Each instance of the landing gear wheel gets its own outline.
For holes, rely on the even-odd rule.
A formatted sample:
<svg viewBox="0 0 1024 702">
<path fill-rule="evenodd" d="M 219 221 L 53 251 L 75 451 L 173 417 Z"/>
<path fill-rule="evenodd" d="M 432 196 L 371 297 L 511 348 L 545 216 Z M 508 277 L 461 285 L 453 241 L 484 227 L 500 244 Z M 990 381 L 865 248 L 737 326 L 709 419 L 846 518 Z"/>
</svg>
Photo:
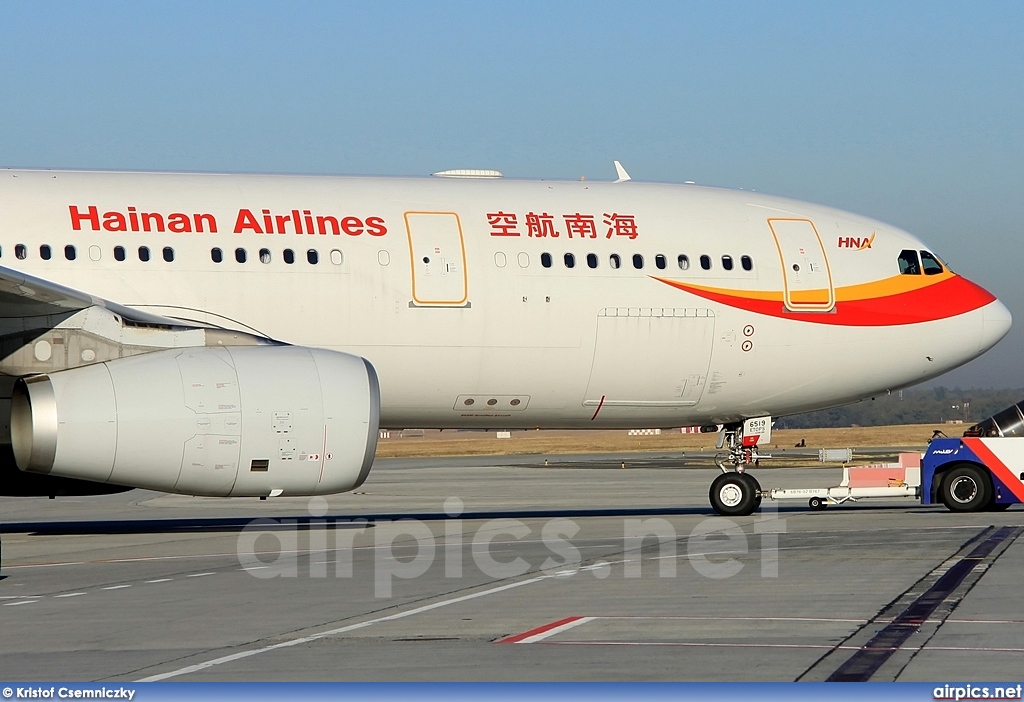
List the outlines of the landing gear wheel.
<svg viewBox="0 0 1024 702">
<path fill-rule="evenodd" d="M 991 503 L 993 490 L 990 478 L 987 472 L 980 467 L 973 464 L 959 464 L 950 469 L 943 478 L 940 489 L 940 498 L 950 511 L 959 512 L 975 512 L 984 510 Z"/>
<path fill-rule="evenodd" d="M 741 475 L 747 480 L 751 486 L 755 496 L 754 505 L 751 511 L 756 511 L 760 506 L 762 502 L 762 493 L 760 484 L 754 477 L 748 473 L 742 473 Z"/>
<path fill-rule="evenodd" d="M 817 511 L 821 511 L 825 510 L 827 506 L 827 502 L 823 498 L 817 497 L 811 497 L 808 502 L 810 510 Z"/>
<path fill-rule="evenodd" d="M 713 508 L 719 515 L 728 516 L 746 516 L 755 511 L 760 502 L 760 492 L 758 482 L 751 476 L 736 472 L 728 472 L 717 476 L 709 489 L 709 499 Z"/>
</svg>

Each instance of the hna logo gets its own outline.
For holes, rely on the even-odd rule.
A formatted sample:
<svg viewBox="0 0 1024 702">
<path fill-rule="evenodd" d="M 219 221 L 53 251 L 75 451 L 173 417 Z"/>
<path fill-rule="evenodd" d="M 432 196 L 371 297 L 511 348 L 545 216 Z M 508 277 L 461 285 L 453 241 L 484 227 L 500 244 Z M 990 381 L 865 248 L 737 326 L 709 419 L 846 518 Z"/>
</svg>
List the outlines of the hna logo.
<svg viewBox="0 0 1024 702">
<path fill-rule="evenodd" d="M 838 248 L 847 248 L 857 250 L 865 250 L 871 248 L 876 235 L 874 231 L 870 236 L 865 238 L 851 237 L 838 237 Z"/>
<path fill-rule="evenodd" d="M 876 235 L 874 231 L 870 236 L 865 238 L 851 237 L 838 237 L 838 248 L 847 248 L 857 250 L 863 250 L 871 248 Z"/>
</svg>

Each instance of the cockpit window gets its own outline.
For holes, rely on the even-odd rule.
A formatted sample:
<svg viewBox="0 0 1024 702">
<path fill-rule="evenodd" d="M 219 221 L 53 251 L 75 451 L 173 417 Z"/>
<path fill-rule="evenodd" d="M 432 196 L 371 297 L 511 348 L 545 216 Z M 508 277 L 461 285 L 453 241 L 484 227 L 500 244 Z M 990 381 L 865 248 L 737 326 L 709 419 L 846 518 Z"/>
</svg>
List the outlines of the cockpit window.
<svg viewBox="0 0 1024 702">
<path fill-rule="evenodd" d="M 901 274 L 908 275 L 919 275 L 921 271 L 917 252 L 913 250 L 905 250 L 900 253 L 898 260 Z"/>
<path fill-rule="evenodd" d="M 925 275 L 934 275 L 942 273 L 944 269 L 941 263 L 934 255 L 927 251 L 922 250 L 920 253 L 922 266 L 923 271 Z"/>
</svg>

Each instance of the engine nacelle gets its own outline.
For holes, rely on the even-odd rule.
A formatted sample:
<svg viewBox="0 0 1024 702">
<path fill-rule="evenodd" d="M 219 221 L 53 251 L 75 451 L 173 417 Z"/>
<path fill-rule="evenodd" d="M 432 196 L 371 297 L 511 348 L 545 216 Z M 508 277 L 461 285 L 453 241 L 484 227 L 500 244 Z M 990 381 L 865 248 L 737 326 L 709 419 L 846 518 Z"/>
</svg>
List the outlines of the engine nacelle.
<svg viewBox="0 0 1024 702">
<path fill-rule="evenodd" d="M 18 380 L 12 400 L 11 433 L 17 465 L 25 471 L 190 495 L 219 496 L 315 495 L 353 490 L 365 481 L 373 460 L 379 428 L 379 388 L 375 371 L 367 360 L 347 354 L 294 346 L 192 347 L 158 352 Z"/>
</svg>

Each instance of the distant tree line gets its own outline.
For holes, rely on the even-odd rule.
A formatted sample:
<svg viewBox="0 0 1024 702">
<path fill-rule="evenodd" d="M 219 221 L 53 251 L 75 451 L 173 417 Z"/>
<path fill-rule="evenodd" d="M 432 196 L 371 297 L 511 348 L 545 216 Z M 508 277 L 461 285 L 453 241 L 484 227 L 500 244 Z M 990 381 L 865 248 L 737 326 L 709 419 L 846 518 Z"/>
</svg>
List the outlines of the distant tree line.
<svg viewBox="0 0 1024 702">
<path fill-rule="evenodd" d="M 912 389 L 881 396 L 840 407 L 783 417 L 776 420 L 775 429 L 893 425 L 925 423 L 943 423 L 952 420 L 962 420 L 965 427 L 987 418 L 1024 398 L 1024 389 L 949 389 L 942 386 L 928 389 Z"/>
</svg>

